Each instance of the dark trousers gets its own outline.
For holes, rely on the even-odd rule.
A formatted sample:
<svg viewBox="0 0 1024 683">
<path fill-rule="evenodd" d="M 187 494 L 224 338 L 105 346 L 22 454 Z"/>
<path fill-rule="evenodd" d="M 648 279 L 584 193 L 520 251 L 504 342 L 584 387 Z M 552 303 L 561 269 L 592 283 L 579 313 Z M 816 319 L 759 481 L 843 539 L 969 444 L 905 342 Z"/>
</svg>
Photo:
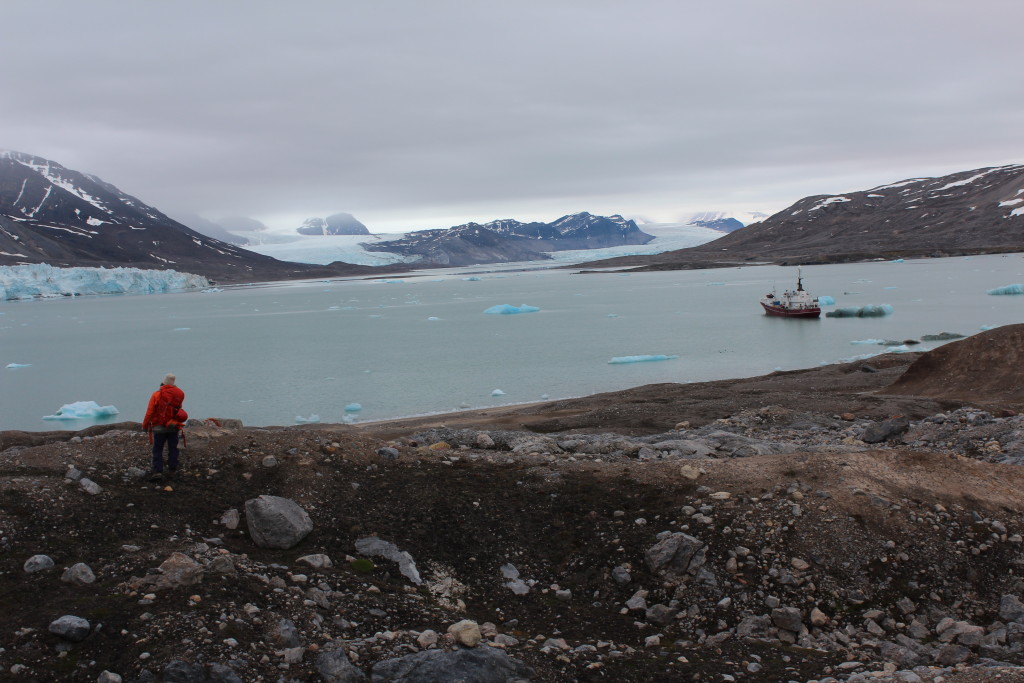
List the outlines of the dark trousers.
<svg viewBox="0 0 1024 683">
<path fill-rule="evenodd" d="M 178 434 L 177 430 L 165 431 L 153 429 L 153 471 L 158 472 L 163 472 L 163 453 L 165 443 L 168 449 L 168 455 L 167 464 L 170 469 L 174 470 L 178 468 L 178 457 L 179 453 L 178 444 Z"/>
</svg>

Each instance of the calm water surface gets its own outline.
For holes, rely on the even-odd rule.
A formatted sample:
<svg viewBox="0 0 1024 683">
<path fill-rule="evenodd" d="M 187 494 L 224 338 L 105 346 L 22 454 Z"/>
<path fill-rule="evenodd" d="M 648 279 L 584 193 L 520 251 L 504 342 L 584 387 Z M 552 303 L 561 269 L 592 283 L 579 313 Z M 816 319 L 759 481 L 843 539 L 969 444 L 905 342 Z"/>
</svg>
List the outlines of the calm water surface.
<svg viewBox="0 0 1024 683">
<path fill-rule="evenodd" d="M 176 373 L 187 397 L 184 405 L 193 417 L 237 417 L 249 425 L 283 425 L 316 415 L 324 422 L 363 421 L 584 395 L 658 382 L 689 382 L 748 376 L 831 363 L 882 350 L 881 346 L 850 343 L 870 339 L 902 340 L 945 331 L 970 335 L 984 328 L 1024 321 L 1024 296 L 988 296 L 986 290 L 1024 280 L 1024 257 L 1017 255 L 804 267 L 804 284 L 814 295 L 833 295 L 839 307 L 890 303 L 895 312 L 886 318 L 791 320 L 765 317 L 757 300 L 775 285 L 780 291 L 795 284 L 796 269 L 771 266 L 639 274 L 578 274 L 553 270 L 474 272 L 467 269 L 428 273 L 405 279 L 320 281 L 228 289 L 223 292 L 101 297 L 0 303 L 0 429 L 44 430 L 87 427 L 90 421 L 44 422 L 64 404 L 85 400 L 118 407 L 120 414 L 108 421 L 141 420 L 148 397 L 168 370 Z M 538 306 L 540 312 L 515 315 L 484 315 L 483 310 L 498 304 Z M 677 358 L 658 362 L 608 364 L 613 357 L 674 354 Z M 359 412 L 344 411 L 352 403 L 363 407 Z M 30 367 L 5 368 L 10 362 Z"/>
</svg>

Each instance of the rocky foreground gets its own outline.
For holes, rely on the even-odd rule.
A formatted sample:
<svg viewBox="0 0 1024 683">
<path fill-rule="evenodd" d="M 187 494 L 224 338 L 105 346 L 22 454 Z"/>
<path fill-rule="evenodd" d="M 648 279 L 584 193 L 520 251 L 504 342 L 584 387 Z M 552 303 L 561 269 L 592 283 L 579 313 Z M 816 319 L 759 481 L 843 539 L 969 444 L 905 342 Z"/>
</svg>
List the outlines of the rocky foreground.
<svg viewBox="0 0 1024 683">
<path fill-rule="evenodd" d="M 133 423 L 35 438 L 6 432 L 0 445 L 0 667 L 4 680 L 148 681 L 1024 681 L 1024 419 L 1015 408 L 876 394 L 905 371 L 908 358 L 801 373 L 805 395 L 826 396 L 801 404 L 785 392 L 735 393 L 732 410 L 717 417 L 680 408 L 680 421 L 665 430 L 641 429 L 627 400 L 622 424 L 608 418 L 606 430 L 550 429 L 553 424 L 611 414 L 602 397 L 589 412 L 557 405 L 542 423 L 538 407 L 524 408 L 521 418 L 546 432 L 485 423 L 490 417 L 451 416 L 446 425 L 420 423 L 261 429 L 191 421 L 183 475 L 158 485 L 144 478 L 148 443 Z M 908 410 L 901 416 L 875 414 L 892 399 Z M 791 383 L 798 373 L 779 373 L 761 382 Z M 847 410 L 836 377 L 848 377 Z"/>
</svg>

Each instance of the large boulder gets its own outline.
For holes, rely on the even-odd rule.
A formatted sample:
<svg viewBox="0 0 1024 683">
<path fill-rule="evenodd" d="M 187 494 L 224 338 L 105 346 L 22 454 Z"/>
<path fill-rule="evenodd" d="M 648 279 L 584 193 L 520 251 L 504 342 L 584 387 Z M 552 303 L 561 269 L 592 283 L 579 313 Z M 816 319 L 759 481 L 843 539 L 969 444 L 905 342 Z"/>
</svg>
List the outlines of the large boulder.
<svg viewBox="0 0 1024 683">
<path fill-rule="evenodd" d="M 696 575 L 705 562 L 706 554 L 706 545 L 698 539 L 682 532 L 675 532 L 664 535 L 659 542 L 645 552 L 645 561 L 651 571 L 669 580 L 675 580 L 680 579 L 687 575 Z"/>
<path fill-rule="evenodd" d="M 325 683 L 361 683 L 367 680 L 366 675 L 350 661 L 344 650 L 337 649 L 321 652 L 314 661 L 314 665 Z"/>
<path fill-rule="evenodd" d="M 277 496 L 262 495 L 257 498 L 245 501 L 246 520 L 250 536 L 255 544 L 263 548 L 290 549 L 299 543 L 312 531 L 313 525 L 309 516 L 295 501 Z"/>
<path fill-rule="evenodd" d="M 429 650 L 379 662 L 372 667 L 372 680 L 376 683 L 387 683 L 400 681 L 404 683 L 449 683 L 453 681 L 472 681 L 476 683 L 508 683 L 512 681 L 526 681 L 535 674 L 531 668 L 496 648 L 484 647 L 451 651 Z"/>
<path fill-rule="evenodd" d="M 86 638 L 89 634 L 91 629 L 90 623 L 85 619 L 74 615 L 65 615 L 50 623 L 48 628 L 49 632 L 71 642 L 80 642 Z"/>
</svg>

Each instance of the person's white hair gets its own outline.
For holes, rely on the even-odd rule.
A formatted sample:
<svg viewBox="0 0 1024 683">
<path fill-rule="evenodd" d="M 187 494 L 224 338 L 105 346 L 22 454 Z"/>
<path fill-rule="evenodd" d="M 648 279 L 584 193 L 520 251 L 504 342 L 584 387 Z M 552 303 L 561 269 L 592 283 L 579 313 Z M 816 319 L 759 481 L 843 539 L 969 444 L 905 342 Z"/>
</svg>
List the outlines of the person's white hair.
<svg viewBox="0 0 1024 683">
<path fill-rule="evenodd" d="M 162 384 L 174 386 L 176 382 L 176 378 L 175 374 L 171 373 L 167 373 L 164 378 Z"/>
</svg>

